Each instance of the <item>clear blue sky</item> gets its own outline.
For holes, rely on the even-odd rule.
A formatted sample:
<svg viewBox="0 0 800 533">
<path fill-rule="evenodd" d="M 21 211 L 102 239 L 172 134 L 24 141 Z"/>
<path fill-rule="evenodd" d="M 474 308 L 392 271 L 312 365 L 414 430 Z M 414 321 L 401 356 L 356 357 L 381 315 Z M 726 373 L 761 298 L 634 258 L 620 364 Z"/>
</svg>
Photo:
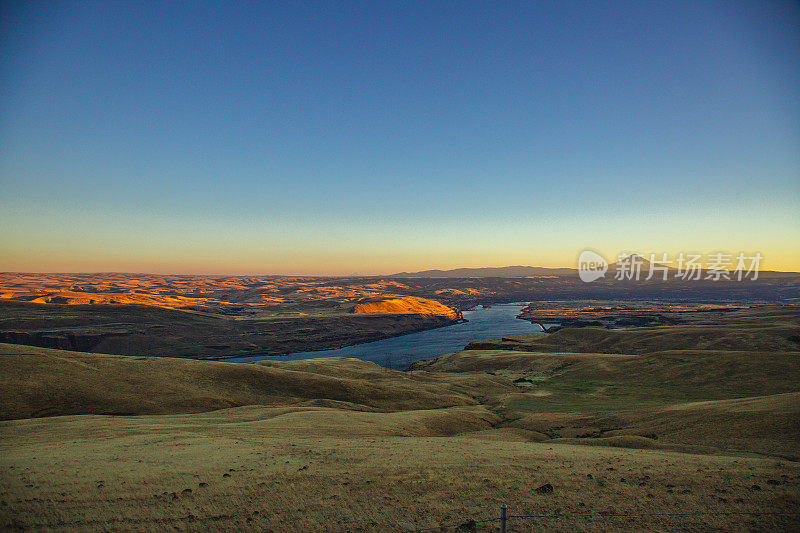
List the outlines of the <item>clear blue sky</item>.
<svg viewBox="0 0 800 533">
<path fill-rule="evenodd" d="M 800 8 L 796 2 L 292 2 L 101 2 L 3 2 L 0 124 L 0 270 L 273 273 L 375 273 L 432 268 L 520 264 L 570 267 L 581 248 L 592 247 L 612 256 L 620 252 L 763 252 L 767 267 L 800 270 Z"/>
</svg>

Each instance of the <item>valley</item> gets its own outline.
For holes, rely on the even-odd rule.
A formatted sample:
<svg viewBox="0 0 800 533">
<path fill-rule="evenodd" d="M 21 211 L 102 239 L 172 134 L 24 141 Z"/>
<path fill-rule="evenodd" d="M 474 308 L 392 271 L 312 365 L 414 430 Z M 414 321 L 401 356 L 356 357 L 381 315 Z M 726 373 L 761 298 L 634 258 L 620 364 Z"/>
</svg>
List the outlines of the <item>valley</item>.
<svg viewBox="0 0 800 533">
<path fill-rule="evenodd" d="M 800 355 L 795 337 L 800 327 L 798 306 L 775 305 L 693 315 L 677 325 L 623 328 L 564 328 L 550 335 L 522 335 L 472 342 L 464 350 L 412 365 L 408 371 L 391 370 L 366 361 L 339 358 L 234 363 L 155 357 L 102 355 L 7 344 L 0 345 L 2 481 L 2 528 L 127 529 L 139 528 L 301 530 L 496 531 L 499 503 L 511 508 L 510 532 L 546 527 L 556 531 L 599 531 L 611 529 L 788 530 L 800 526 L 800 389 Z"/>
</svg>

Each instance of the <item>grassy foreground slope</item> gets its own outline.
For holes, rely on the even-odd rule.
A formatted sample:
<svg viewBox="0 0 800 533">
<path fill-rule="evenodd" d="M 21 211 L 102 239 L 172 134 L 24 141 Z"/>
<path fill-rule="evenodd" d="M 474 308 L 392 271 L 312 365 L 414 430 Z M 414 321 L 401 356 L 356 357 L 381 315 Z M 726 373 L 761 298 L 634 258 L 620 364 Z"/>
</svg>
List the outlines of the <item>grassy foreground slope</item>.
<svg viewBox="0 0 800 533">
<path fill-rule="evenodd" d="M 502 426 L 527 430 L 529 440 L 576 439 L 569 442 L 641 448 L 684 450 L 695 452 L 757 452 L 797 460 L 800 456 L 800 352 L 738 352 L 673 351 L 640 355 L 562 353 L 524 353 L 512 351 L 467 351 L 443 356 L 433 361 L 416 363 L 415 368 L 450 374 L 457 373 L 476 376 L 487 373 L 515 384 L 516 391 L 497 394 L 484 400 L 504 421 Z"/>
<path fill-rule="evenodd" d="M 430 362 L 418 362 L 413 367 L 418 370 L 470 373 L 484 371 L 511 381 L 518 387 L 520 393 L 528 395 L 537 410 L 575 410 L 621 408 L 699 400 L 725 399 L 797 391 L 800 380 L 800 352 L 769 352 L 702 350 L 675 350 L 637 355 L 594 353 L 557 353 L 490 350 L 466 350 L 455 354 L 448 354 Z"/>
<path fill-rule="evenodd" d="M 534 515 L 510 521 L 509 531 L 708 530 L 740 531 L 797 530 L 800 526 L 800 356 L 791 337 L 797 333 L 793 311 L 782 318 L 758 324 L 696 324 L 627 330 L 565 329 L 547 338 L 516 337 L 498 341 L 502 349 L 467 350 L 416 364 L 411 372 L 391 371 L 363 361 L 340 359 L 233 364 L 163 358 L 119 357 L 0 344 L 0 404 L 5 421 L 0 422 L 0 528 L 136 530 L 382 531 L 497 531 L 497 507 L 507 502 L 513 515 Z M 706 337 L 703 328 L 717 328 Z"/>
<path fill-rule="evenodd" d="M 552 443 L 531 443 L 508 435 L 498 439 L 480 431 L 454 436 L 425 436 L 419 413 L 358 413 L 322 408 L 296 410 L 262 407 L 242 407 L 202 414 L 130 417 L 80 416 L 2 422 L 0 476 L 4 488 L 0 510 L 0 527 L 75 531 L 96 530 L 263 531 L 497 531 L 497 521 L 471 525 L 470 520 L 496 519 L 500 502 L 508 503 L 512 514 L 539 517 L 511 520 L 509 531 L 518 532 L 545 529 L 555 531 L 664 530 L 787 531 L 798 527 L 800 471 L 796 463 L 772 458 L 720 456 Z M 418 432 L 409 436 L 388 436 L 385 430 L 399 423 L 415 425 Z M 535 489 L 549 483 L 554 492 L 539 494 Z M 449 414 L 463 407 L 439 410 Z M 443 434 L 437 427 L 430 434 Z"/>
<path fill-rule="evenodd" d="M 493 398 L 492 409 L 504 418 L 504 425 L 530 431 L 549 439 L 563 439 L 584 444 L 679 449 L 697 451 L 754 452 L 772 454 L 796 460 L 800 455 L 800 309 L 796 306 L 764 306 L 719 314 L 709 321 L 707 313 L 689 313 L 680 325 L 623 329 L 587 328 L 566 328 L 549 335 L 522 335 L 471 343 L 466 350 L 413 365 L 418 370 L 475 375 L 486 373 L 513 382 L 519 390 Z"/>
</svg>

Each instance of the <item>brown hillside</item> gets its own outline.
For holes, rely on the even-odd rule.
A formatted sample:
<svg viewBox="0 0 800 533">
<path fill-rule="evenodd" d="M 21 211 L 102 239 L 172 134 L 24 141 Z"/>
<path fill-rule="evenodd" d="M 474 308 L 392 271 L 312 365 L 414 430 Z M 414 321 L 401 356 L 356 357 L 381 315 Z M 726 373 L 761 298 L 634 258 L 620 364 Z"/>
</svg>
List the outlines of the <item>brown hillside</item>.
<svg viewBox="0 0 800 533">
<path fill-rule="evenodd" d="M 76 414 L 137 414 L 191 413 L 245 405 L 295 405 L 311 401 L 328 401 L 347 408 L 386 410 L 429 409 L 476 404 L 475 400 L 463 394 L 453 392 L 447 387 L 409 378 L 405 373 L 381 368 L 373 363 L 350 359 L 332 358 L 318 362 L 314 367 L 293 365 L 297 370 L 276 364 L 251 364 L 212 362 L 171 358 L 133 357 L 80 353 L 0 343 L 0 420 Z"/>
</svg>

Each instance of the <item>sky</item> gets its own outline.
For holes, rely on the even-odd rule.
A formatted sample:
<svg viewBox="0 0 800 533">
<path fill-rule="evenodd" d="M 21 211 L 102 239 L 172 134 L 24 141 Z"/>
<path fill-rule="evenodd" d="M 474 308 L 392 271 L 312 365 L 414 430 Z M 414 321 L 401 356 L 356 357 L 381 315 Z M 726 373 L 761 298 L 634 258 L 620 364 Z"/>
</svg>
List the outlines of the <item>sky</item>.
<svg viewBox="0 0 800 533">
<path fill-rule="evenodd" d="M 795 2 L 690 1 L 576 2 L 2 2 L 0 24 L 0 271 L 250 274 L 382 274 L 423 269 L 512 265 L 573 266 L 582 249 L 591 248 L 614 260 L 619 253 L 762 253 L 766 269 L 800 271 L 800 5 Z"/>
</svg>

